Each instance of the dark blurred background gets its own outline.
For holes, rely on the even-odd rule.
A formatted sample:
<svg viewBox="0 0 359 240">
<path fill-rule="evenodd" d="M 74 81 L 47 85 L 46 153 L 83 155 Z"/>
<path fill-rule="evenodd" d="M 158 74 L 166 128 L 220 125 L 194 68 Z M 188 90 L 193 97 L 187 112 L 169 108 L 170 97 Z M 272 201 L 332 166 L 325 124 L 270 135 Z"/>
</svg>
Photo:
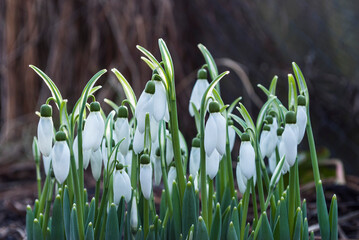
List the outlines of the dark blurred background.
<svg viewBox="0 0 359 240">
<path fill-rule="evenodd" d="M 292 72 L 291 62 L 295 61 L 302 69 L 307 81 L 311 97 L 311 112 L 317 146 L 328 156 L 342 159 L 347 173 L 359 174 L 359 120 L 358 116 L 359 102 L 358 87 L 359 67 L 359 37 L 358 24 L 359 6 L 357 1 L 320 0 L 316 1 L 302 0 L 264 0 L 233 0 L 221 1 L 213 0 L 183 1 L 165 0 L 145 1 L 123 0 L 90 0 L 84 1 L 62 0 L 53 1 L 37 0 L 2 0 L 0 4 L 0 73 L 1 87 L 0 126 L 0 164 L 32 159 L 31 142 L 36 132 L 38 118 L 34 113 L 50 94 L 45 84 L 27 65 L 32 64 L 43 70 L 58 86 L 64 98 L 69 99 L 69 105 L 75 103 L 87 81 L 100 69 L 117 67 L 132 85 L 137 96 L 141 93 L 145 83 L 150 77 L 151 72 L 145 63 L 140 60 L 141 53 L 135 48 L 137 43 L 159 56 L 157 41 L 160 36 L 166 41 L 174 61 L 181 129 L 189 141 L 195 134 L 194 122 L 188 114 L 188 101 L 196 76 L 196 71 L 205 62 L 196 44 L 202 43 L 208 48 L 218 63 L 220 71 L 231 70 L 231 74 L 222 81 L 221 89 L 225 102 L 229 103 L 238 96 L 243 96 L 243 101 L 253 116 L 257 114 L 261 105 L 265 100 L 264 94 L 255 86 L 260 83 L 267 87 L 275 74 L 279 76 L 278 95 L 286 104 L 287 86 L 287 74 Z M 120 103 L 124 93 L 113 74 L 109 72 L 98 81 L 103 87 L 97 95 L 106 111 L 111 109 L 102 101 L 105 97 Z M 301 146 L 302 151 L 307 149 L 306 143 Z"/>
</svg>

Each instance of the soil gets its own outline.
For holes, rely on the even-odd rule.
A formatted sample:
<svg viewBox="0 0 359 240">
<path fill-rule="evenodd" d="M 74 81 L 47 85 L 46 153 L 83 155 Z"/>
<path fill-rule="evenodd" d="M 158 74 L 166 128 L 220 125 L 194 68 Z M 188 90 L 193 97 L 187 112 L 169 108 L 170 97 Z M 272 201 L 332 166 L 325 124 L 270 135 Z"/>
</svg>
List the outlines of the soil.
<svg viewBox="0 0 359 240">
<path fill-rule="evenodd" d="M 26 207 L 28 204 L 32 205 L 37 193 L 35 174 L 35 163 L 30 161 L 6 165 L 3 165 L 0 169 L 0 239 L 22 239 L 26 238 L 25 223 Z M 346 176 L 345 184 L 338 185 L 333 179 L 324 180 L 323 184 L 328 206 L 334 193 L 337 195 L 339 216 L 338 220 L 339 226 L 338 230 L 339 234 L 339 239 L 359 239 L 359 178 L 354 176 Z M 315 230 L 315 234 L 319 236 L 319 229 L 317 222 L 315 198 L 316 198 L 314 183 L 310 183 L 302 186 L 301 190 L 302 198 L 307 199 L 309 229 Z M 94 181 L 88 180 L 84 185 L 89 186 L 88 191 L 89 195 L 93 195 Z M 159 195 L 161 191 L 155 188 L 155 195 Z M 90 176 L 84 179 L 93 179 Z M 90 171 L 85 174 L 91 175 Z"/>
</svg>

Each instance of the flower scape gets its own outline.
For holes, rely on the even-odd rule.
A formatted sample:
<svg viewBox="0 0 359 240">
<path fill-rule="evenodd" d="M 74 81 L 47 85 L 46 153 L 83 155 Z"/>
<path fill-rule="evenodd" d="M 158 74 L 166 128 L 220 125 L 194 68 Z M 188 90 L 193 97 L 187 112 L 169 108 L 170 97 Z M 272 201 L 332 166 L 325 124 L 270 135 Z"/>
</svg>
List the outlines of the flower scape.
<svg viewBox="0 0 359 240">
<path fill-rule="evenodd" d="M 52 94 L 40 108 L 37 135 L 33 142 L 34 159 L 37 166 L 38 196 L 33 207 L 27 206 L 26 225 L 27 239 L 231 239 L 314 239 L 314 232 L 309 233 L 306 202 L 300 195 L 297 147 L 306 135 L 308 139 L 317 197 L 316 202 L 321 238 L 327 240 L 337 239 L 337 200 L 334 194 L 328 211 L 321 182 L 309 111 L 309 92 L 302 72 L 296 64 L 292 63 L 294 75 L 288 73 L 288 105 L 276 97 L 277 76 L 273 78 L 269 88 L 259 85 L 268 98 L 255 120 L 251 117 L 239 97 L 232 104 L 225 104 L 222 99 L 219 84 L 229 72 L 218 73 L 217 66 L 210 53 L 202 44 L 198 45 L 206 63 L 199 69 L 189 102 L 189 113 L 194 119 L 197 131 L 193 136 L 192 144 L 188 146 L 178 126 L 178 119 L 174 69 L 171 56 L 165 42 L 160 38 L 159 45 L 161 56 L 160 62 L 148 51 L 140 46 L 136 47 L 145 55 L 141 58 L 152 70 L 152 74 L 138 100 L 126 78 L 116 69 L 112 69 L 124 90 L 126 98 L 119 104 L 105 98 L 104 102 L 114 108 L 107 116 L 94 94 L 102 87 L 95 84 L 107 70 L 102 70 L 95 74 L 86 85 L 79 99 L 73 106 L 72 112 L 68 112 L 68 104 L 52 80 L 36 66 L 30 66 L 44 81 Z M 84 169 L 90 167 L 96 185 L 94 197 L 90 200 L 84 185 Z M 153 185 L 163 187 L 161 197 L 153 194 Z M 43 162 L 46 178 L 42 185 L 39 165 Z M 235 140 L 240 142 L 239 153 L 232 153 Z M 248 219 L 249 202 L 253 206 L 254 218 Z M 53 106 L 58 112 L 59 119 L 53 122 Z M 282 177 L 289 174 L 289 183 L 285 183 Z M 159 206 L 155 205 L 154 198 L 160 198 Z"/>
</svg>

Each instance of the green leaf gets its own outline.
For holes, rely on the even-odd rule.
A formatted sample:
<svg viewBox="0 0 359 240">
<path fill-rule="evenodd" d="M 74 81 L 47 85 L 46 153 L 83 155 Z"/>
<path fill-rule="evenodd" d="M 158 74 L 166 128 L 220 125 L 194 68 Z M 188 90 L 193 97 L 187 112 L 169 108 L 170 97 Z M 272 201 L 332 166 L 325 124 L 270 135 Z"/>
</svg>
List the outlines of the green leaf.
<svg viewBox="0 0 359 240">
<path fill-rule="evenodd" d="M 31 65 L 28 66 L 33 69 L 43 80 L 46 84 L 51 92 L 53 98 L 55 98 L 58 109 L 59 107 L 60 109 L 61 103 L 63 100 L 63 99 L 59 90 L 55 84 L 45 73 L 35 66 Z"/>
<path fill-rule="evenodd" d="M 32 240 L 33 238 L 33 229 L 34 219 L 34 215 L 32 210 L 30 206 L 28 205 L 27 204 L 26 213 L 26 228 L 27 238 L 28 240 Z"/>
<path fill-rule="evenodd" d="M 218 75 L 218 71 L 217 66 L 211 54 L 205 46 L 201 44 L 198 44 L 198 47 L 202 53 L 207 64 L 210 76 L 213 81 Z"/>
<path fill-rule="evenodd" d="M 237 106 L 237 110 L 238 110 L 245 121 L 248 128 L 250 128 L 253 132 L 254 134 L 255 130 L 255 126 L 253 121 L 250 115 L 245 107 L 242 103 L 239 103 L 240 107 L 239 109 Z"/>
<path fill-rule="evenodd" d="M 217 203 L 215 213 L 213 219 L 210 236 L 210 240 L 220 240 L 221 234 L 221 224 L 222 226 L 221 211 L 220 205 L 221 204 Z"/>
<path fill-rule="evenodd" d="M 158 41 L 159 47 L 161 54 L 162 59 L 164 63 L 166 72 L 168 77 L 168 80 L 173 81 L 174 81 L 174 71 L 173 62 L 169 51 L 164 40 L 160 38 Z M 170 85 L 170 83 L 167 84 Z"/>
<path fill-rule="evenodd" d="M 296 218 L 294 227 L 293 238 L 291 239 L 296 240 L 300 240 L 301 231 L 302 227 L 302 213 L 300 208 L 298 207 L 297 211 L 296 212 Z"/>
<path fill-rule="evenodd" d="M 117 215 L 116 206 L 114 203 L 112 203 L 107 217 L 106 228 L 105 239 L 112 240 L 120 239 L 119 230 L 118 226 L 119 226 Z"/>
<path fill-rule="evenodd" d="M 225 230 L 229 228 L 229 224 L 231 219 L 231 207 L 230 205 L 226 205 L 228 206 L 224 211 L 221 218 L 222 218 L 222 225 L 221 229 L 223 229 L 223 231 L 221 231 L 221 238 L 219 239 L 227 239 L 227 235 L 226 235 L 228 231 Z"/>
<path fill-rule="evenodd" d="M 277 165 L 274 171 L 270 181 L 270 189 L 274 189 L 275 185 L 277 184 L 278 180 L 279 179 L 281 175 L 281 171 L 283 167 L 285 159 L 285 157 L 284 155 Z"/>
<path fill-rule="evenodd" d="M 268 110 L 271 106 L 271 104 L 278 98 L 275 96 L 270 96 L 267 101 L 262 107 L 258 115 L 256 124 L 256 128 L 255 128 L 258 133 L 260 132 L 265 118 L 266 114 Z"/>
<path fill-rule="evenodd" d="M 242 98 L 243 97 L 239 97 L 235 99 L 231 104 L 228 109 L 228 112 L 229 114 L 233 112 L 231 111 L 233 111 L 235 107 Z"/>
<path fill-rule="evenodd" d="M 209 238 L 206 226 L 204 221 L 202 217 L 200 216 L 198 219 L 198 224 L 197 233 L 196 235 L 197 239 L 206 240 L 210 239 Z"/>
<path fill-rule="evenodd" d="M 279 221 L 280 223 L 279 219 L 280 221 L 280 215 L 279 217 L 278 215 L 277 220 L 274 227 L 273 234 L 274 239 L 280 239 L 280 226 Z"/>
<path fill-rule="evenodd" d="M 92 198 L 89 209 L 86 220 L 85 225 L 85 234 L 87 230 L 87 228 L 89 224 L 90 223 L 94 222 L 95 208 L 96 208 L 95 203 L 95 198 Z"/>
<path fill-rule="evenodd" d="M 314 233 L 315 232 L 311 231 L 310 236 L 310 240 L 314 240 L 315 238 L 314 237 Z"/>
<path fill-rule="evenodd" d="M 179 192 L 178 187 L 176 181 L 173 181 L 172 192 L 173 213 L 173 218 L 174 228 L 175 238 L 178 239 L 180 235 L 181 231 L 181 210 Z"/>
<path fill-rule="evenodd" d="M 233 223 L 232 220 L 229 225 L 228 231 L 227 234 L 227 238 L 225 239 L 232 240 L 238 240 L 237 234 Z"/>
<path fill-rule="evenodd" d="M 79 233 L 77 215 L 76 204 L 74 204 L 71 212 L 70 229 L 70 239 L 79 239 Z"/>
<path fill-rule="evenodd" d="M 295 80 L 293 76 L 294 75 L 288 74 L 288 88 L 289 86 L 288 93 L 288 109 L 296 111 L 297 103 L 297 92 Z"/>
<path fill-rule="evenodd" d="M 257 229 L 258 227 L 259 225 L 259 229 L 261 236 L 266 238 L 267 239 L 274 239 L 273 236 L 273 235 L 268 219 L 266 212 L 263 212 L 260 218 L 259 222 L 261 222 L 257 225 Z M 255 232 L 255 236 L 257 231 L 257 230 Z M 256 237 L 255 238 L 256 240 Z"/>
<path fill-rule="evenodd" d="M 329 213 L 330 229 L 330 238 L 331 240 L 335 240 L 338 239 L 338 212 L 337 199 L 335 193 L 332 198 L 332 200 Z"/>
<path fill-rule="evenodd" d="M 292 66 L 297 82 L 300 94 L 304 95 L 306 99 L 306 103 L 308 107 L 309 104 L 309 93 L 306 82 L 301 70 L 298 65 L 294 62 L 292 62 Z"/>
<path fill-rule="evenodd" d="M 330 238 L 330 226 L 325 197 L 322 186 L 322 182 L 320 181 L 319 181 L 316 187 L 316 196 L 317 204 L 318 218 L 320 229 L 320 233 L 322 237 L 323 240 L 329 240 Z"/>
<path fill-rule="evenodd" d="M 247 124 L 244 120 L 237 116 L 233 114 L 230 114 L 230 117 L 234 120 L 241 126 L 244 131 L 247 129 Z M 242 134 L 241 130 L 240 132 L 239 130 L 238 131 L 237 131 L 236 131 L 239 136 L 243 135 Z M 237 129 L 235 128 L 234 128 L 235 130 Z M 239 132 L 239 133 L 237 132 L 239 131 Z"/>
<path fill-rule="evenodd" d="M 114 73 L 121 84 L 124 90 L 126 96 L 128 100 L 134 109 L 135 107 L 136 109 L 137 102 L 135 94 L 131 86 L 125 78 L 116 68 L 112 68 L 111 71 Z"/>
<path fill-rule="evenodd" d="M 92 222 L 90 222 L 87 227 L 86 235 L 85 236 L 85 240 L 94 240 L 94 233 L 93 226 Z"/>
<path fill-rule="evenodd" d="M 43 236 L 41 228 L 39 221 L 35 218 L 33 222 L 33 238 L 31 239 L 38 240 L 42 240 L 43 238 Z"/>
<path fill-rule="evenodd" d="M 110 100 L 106 98 L 104 100 L 105 104 L 106 103 L 111 107 L 117 112 L 117 111 L 119 107 L 117 104 Z"/>
<path fill-rule="evenodd" d="M 70 218 L 71 214 L 70 207 L 69 195 L 68 188 L 66 185 L 64 189 L 63 206 L 63 216 L 64 224 L 66 239 L 70 239 Z"/>
<path fill-rule="evenodd" d="M 52 219 L 51 228 L 51 239 L 60 239 L 58 240 L 64 239 L 64 234 L 63 217 L 63 213 L 62 208 L 61 199 L 60 195 L 57 195 L 54 202 L 53 209 Z"/>
<path fill-rule="evenodd" d="M 271 93 L 269 90 L 262 85 L 261 84 L 257 84 L 257 87 L 261 89 L 265 94 L 267 97 L 270 97 Z"/>
<path fill-rule="evenodd" d="M 280 201 L 280 216 L 279 220 L 280 234 L 280 239 L 282 240 L 286 240 L 290 239 L 289 226 L 288 217 L 288 213 L 286 203 L 284 198 L 282 197 Z"/>
<path fill-rule="evenodd" d="M 197 222 L 196 203 L 194 190 L 191 182 L 188 182 L 184 193 L 183 204 L 185 207 L 182 208 L 182 232 L 183 236 L 187 236 L 190 228 L 193 223 L 195 231 L 197 228 Z"/>
<path fill-rule="evenodd" d="M 233 209 L 232 216 L 232 220 L 236 233 L 236 237 L 237 235 L 239 239 L 240 233 L 240 224 L 239 215 L 237 207 L 235 207 Z"/>
<path fill-rule="evenodd" d="M 124 227 L 125 227 L 124 220 L 125 222 L 125 210 L 126 206 L 125 205 L 125 201 L 124 197 L 121 197 L 121 198 L 117 211 L 118 220 L 119 224 L 119 236 L 122 236 L 122 232 Z"/>
<path fill-rule="evenodd" d="M 272 95 L 276 95 L 276 87 L 278 78 L 279 77 L 275 75 L 272 80 L 270 86 L 269 90 Z"/>
</svg>

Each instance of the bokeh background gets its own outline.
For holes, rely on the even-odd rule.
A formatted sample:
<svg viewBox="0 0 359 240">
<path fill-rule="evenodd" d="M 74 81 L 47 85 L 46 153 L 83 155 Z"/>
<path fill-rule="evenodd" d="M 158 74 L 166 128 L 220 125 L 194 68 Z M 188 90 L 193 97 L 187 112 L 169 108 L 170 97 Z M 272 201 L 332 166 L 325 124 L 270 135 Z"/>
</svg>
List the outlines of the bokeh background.
<svg viewBox="0 0 359 240">
<path fill-rule="evenodd" d="M 36 133 L 38 117 L 34 113 L 51 94 L 45 84 L 27 65 L 32 64 L 43 70 L 58 86 L 64 98 L 69 99 L 69 106 L 75 103 L 87 81 L 99 70 L 105 68 L 109 70 L 114 67 L 120 70 L 131 84 L 138 97 L 152 72 L 140 59 L 141 54 L 136 48 L 137 44 L 149 49 L 155 56 L 160 57 L 157 42 L 158 38 L 164 38 L 172 55 L 175 67 L 180 127 L 188 141 L 195 135 L 194 121 L 188 115 L 188 102 L 198 69 L 205 61 L 197 47 L 198 42 L 204 44 L 213 55 L 221 71 L 230 70 L 231 74 L 220 84 L 224 102 L 229 103 L 239 96 L 243 97 L 243 103 L 255 117 L 266 98 L 256 86 L 258 82 L 267 87 L 274 75 L 279 75 L 278 94 L 282 101 L 286 104 L 287 86 L 287 74 L 292 72 L 291 62 L 295 61 L 301 68 L 307 81 L 311 98 L 310 109 L 317 146 L 323 157 L 339 158 L 343 163 L 347 174 L 355 175 L 359 174 L 359 85 L 359 33 L 358 29 L 359 7 L 357 0 L 320 0 L 316 1 L 302 0 L 228 0 L 224 1 L 210 0 L 183 1 L 167 0 L 142 1 L 138 0 L 53 0 L 0 0 L 0 7 L 0 128 L 0 169 L 7 177 L 1 177 L 0 187 L 7 187 L 6 178 L 15 178 L 26 164 L 33 166 L 31 147 L 32 138 Z M 98 81 L 103 87 L 96 96 L 107 113 L 110 109 L 103 101 L 104 97 L 120 103 L 124 96 L 120 85 L 110 71 Z M 15 170 L 7 175 L 7 168 L 17 163 Z M 305 142 L 300 148 L 306 152 L 307 146 Z"/>
</svg>

